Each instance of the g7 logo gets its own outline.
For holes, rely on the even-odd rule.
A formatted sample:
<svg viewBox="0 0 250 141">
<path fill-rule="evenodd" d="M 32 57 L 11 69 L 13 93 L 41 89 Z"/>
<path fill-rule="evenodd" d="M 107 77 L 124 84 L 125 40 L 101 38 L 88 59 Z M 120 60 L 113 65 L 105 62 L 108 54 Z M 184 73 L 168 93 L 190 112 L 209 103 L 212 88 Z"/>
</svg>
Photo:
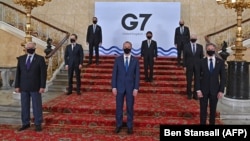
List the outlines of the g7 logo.
<svg viewBox="0 0 250 141">
<path fill-rule="evenodd" d="M 125 15 L 124 15 L 121 22 L 123 27 L 127 30 L 134 30 L 138 25 L 138 21 L 135 21 L 138 19 L 136 15 L 130 13 Z M 144 18 L 140 28 L 141 31 L 143 31 L 146 24 L 148 20 L 151 16 L 153 14 L 139 14 L 139 15 L 140 18 Z M 130 18 L 134 19 L 134 21 L 130 21 L 130 25 L 126 25 L 126 21 L 129 17 Z"/>
</svg>

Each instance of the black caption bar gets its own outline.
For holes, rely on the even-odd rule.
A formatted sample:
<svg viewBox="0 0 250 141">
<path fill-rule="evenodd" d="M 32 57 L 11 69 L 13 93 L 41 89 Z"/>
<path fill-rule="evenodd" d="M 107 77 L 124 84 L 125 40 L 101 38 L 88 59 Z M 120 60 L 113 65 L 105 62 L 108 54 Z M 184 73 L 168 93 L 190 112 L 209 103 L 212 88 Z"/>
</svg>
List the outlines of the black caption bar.
<svg viewBox="0 0 250 141">
<path fill-rule="evenodd" d="M 217 139 L 213 141 L 215 141 L 219 140 L 220 141 L 238 141 L 250 141 L 250 125 L 160 125 L 160 141 L 164 141 L 168 139 L 176 139 L 184 137 L 188 139 Z"/>
</svg>

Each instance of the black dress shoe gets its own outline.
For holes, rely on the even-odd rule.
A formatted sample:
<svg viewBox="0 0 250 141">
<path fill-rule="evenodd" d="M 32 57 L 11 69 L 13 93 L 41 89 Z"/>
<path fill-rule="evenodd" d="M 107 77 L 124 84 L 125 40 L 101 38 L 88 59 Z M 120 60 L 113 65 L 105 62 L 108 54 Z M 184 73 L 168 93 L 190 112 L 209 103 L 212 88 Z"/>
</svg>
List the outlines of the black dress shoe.
<svg viewBox="0 0 250 141">
<path fill-rule="evenodd" d="M 39 132 L 43 130 L 42 129 L 41 125 L 36 125 L 35 127 L 35 131 Z"/>
<path fill-rule="evenodd" d="M 119 133 L 120 132 L 122 127 L 116 127 L 115 132 L 115 133 Z"/>
<path fill-rule="evenodd" d="M 77 92 L 77 95 L 81 95 L 81 92 Z"/>
<path fill-rule="evenodd" d="M 30 127 L 30 124 L 26 124 L 28 125 L 23 125 L 22 127 L 18 129 L 18 131 L 22 131 L 25 130 Z"/>
<path fill-rule="evenodd" d="M 133 134 L 133 129 L 132 128 L 128 128 L 127 133 L 129 134 Z"/>
<path fill-rule="evenodd" d="M 96 65 L 99 65 L 99 62 L 96 62 Z"/>
<path fill-rule="evenodd" d="M 66 95 L 68 95 L 72 94 L 72 92 L 67 92 Z"/>
<path fill-rule="evenodd" d="M 198 100 L 198 97 L 197 96 L 193 96 L 193 99 Z"/>
<path fill-rule="evenodd" d="M 187 98 L 190 100 L 192 99 L 192 96 L 190 95 L 189 94 Z"/>
</svg>

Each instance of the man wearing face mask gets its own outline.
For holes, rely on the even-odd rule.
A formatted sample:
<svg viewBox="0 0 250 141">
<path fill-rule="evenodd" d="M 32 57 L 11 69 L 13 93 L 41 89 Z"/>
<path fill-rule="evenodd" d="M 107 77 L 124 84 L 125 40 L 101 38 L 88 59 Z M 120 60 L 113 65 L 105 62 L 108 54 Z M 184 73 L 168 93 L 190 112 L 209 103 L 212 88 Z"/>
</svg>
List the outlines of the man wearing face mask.
<svg viewBox="0 0 250 141">
<path fill-rule="evenodd" d="M 147 40 L 142 41 L 141 48 L 141 56 L 144 62 L 144 69 L 145 81 L 148 82 L 152 82 L 153 80 L 153 69 L 154 61 L 156 60 L 157 56 L 157 42 L 153 40 L 152 39 L 152 32 L 150 31 L 149 30 L 146 34 Z M 150 71 L 149 76 L 148 74 L 148 66 Z"/>
<path fill-rule="evenodd" d="M 97 25 L 97 17 L 93 17 L 93 24 L 88 26 L 86 40 L 87 45 L 89 45 L 89 60 L 88 65 L 92 64 L 93 53 L 93 49 L 95 49 L 95 53 L 96 65 L 99 65 L 99 46 L 101 46 L 102 42 L 102 29 L 100 25 Z"/>
<path fill-rule="evenodd" d="M 18 131 L 22 131 L 28 129 L 30 126 L 30 98 L 32 101 L 32 110 L 34 118 L 35 130 L 36 132 L 42 131 L 42 127 L 41 125 L 43 121 L 42 108 L 42 99 L 41 94 L 45 92 L 46 84 L 47 73 L 45 60 L 44 57 L 37 54 L 35 54 L 36 44 L 37 43 L 32 42 L 28 42 L 26 45 L 26 50 L 27 54 L 18 57 L 18 61 L 17 66 L 15 82 L 15 92 L 20 93 L 21 97 L 21 111 L 22 127 L 18 129 Z"/>
<path fill-rule="evenodd" d="M 115 133 L 119 133 L 121 130 L 123 123 L 123 111 L 124 99 L 126 99 L 127 121 L 127 126 L 128 128 L 127 133 L 132 135 L 133 131 L 133 126 L 134 104 L 134 98 L 137 96 L 139 88 L 140 77 L 140 73 L 139 62 L 137 58 L 131 55 L 132 44 L 128 41 L 127 41 L 122 44 L 124 45 L 123 46 L 124 54 L 116 58 L 115 61 L 113 68 L 111 84 L 112 86 L 112 92 L 113 94 L 116 98 L 116 124 Z"/>
<path fill-rule="evenodd" d="M 180 26 L 175 29 L 174 42 L 175 45 L 177 49 L 177 65 L 180 66 L 181 66 L 181 58 L 184 46 L 186 44 L 190 42 L 189 39 L 190 41 L 190 32 L 188 27 L 186 26 L 184 26 L 184 21 L 182 20 L 180 20 L 179 23 Z"/>
<path fill-rule="evenodd" d="M 70 44 L 66 46 L 64 58 L 65 64 L 65 69 L 68 70 L 68 90 L 67 95 L 68 95 L 72 94 L 73 86 L 72 87 L 73 81 L 74 72 L 75 74 L 77 82 L 77 85 L 76 90 L 78 95 L 82 94 L 81 93 L 80 91 L 81 87 L 81 76 L 80 76 L 83 60 L 84 55 L 83 54 L 83 49 L 81 44 L 76 43 L 77 39 L 77 35 L 76 34 L 72 34 L 70 37 Z"/>
<path fill-rule="evenodd" d="M 200 44 L 196 43 L 197 39 L 197 36 L 195 35 L 191 35 L 191 38 L 189 43 L 184 46 L 183 55 L 183 63 L 184 71 L 186 72 L 187 90 L 187 95 L 188 99 L 192 99 L 193 98 L 196 100 L 198 100 L 197 94 L 194 88 L 193 89 L 193 93 L 192 90 L 192 81 L 194 77 L 194 82 L 196 78 L 196 74 L 199 68 L 199 64 L 200 60 L 204 57 L 203 48 L 204 47 Z"/>
<path fill-rule="evenodd" d="M 218 99 L 222 98 L 224 92 L 226 77 L 224 60 L 221 59 L 215 56 L 216 45 L 212 43 L 208 43 L 206 46 L 207 57 L 201 60 L 200 63 L 200 69 L 198 70 L 197 77 L 195 84 L 196 84 L 196 88 L 198 97 L 200 100 L 200 124 L 204 125 L 206 124 L 207 114 L 208 104 L 210 112 L 209 116 L 209 122 L 210 126 L 215 124 L 216 111 L 218 100 Z"/>
</svg>

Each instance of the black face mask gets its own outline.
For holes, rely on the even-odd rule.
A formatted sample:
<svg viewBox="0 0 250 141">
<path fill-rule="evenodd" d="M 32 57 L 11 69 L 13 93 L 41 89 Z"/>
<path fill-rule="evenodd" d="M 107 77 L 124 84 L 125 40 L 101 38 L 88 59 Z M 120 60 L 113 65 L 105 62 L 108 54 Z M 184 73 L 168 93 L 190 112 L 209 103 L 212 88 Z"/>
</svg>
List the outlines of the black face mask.
<svg viewBox="0 0 250 141">
<path fill-rule="evenodd" d="M 70 39 L 71 44 L 72 43 L 75 43 L 76 40 L 74 39 Z"/>
<path fill-rule="evenodd" d="M 32 54 L 35 52 L 35 49 L 31 48 L 29 49 L 27 49 L 27 53 Z"/>
<path fill-rule="evenodd" d="M 131 51 L 131 49 L 127 48 L 125 48 L 124 51 L 125 54 L 129 54 Z"/>
<path fill-rule="evenodd" d="M 209 56 L 213 56 L 215 53 L 215 51 L 213 51 L 209 50 L 208 52 L 207 50 L 207 53 Z"/>
<path fill-rule="evenodd" d="M 93 23 L 96 24 L 98 22 L 94 20 Z"/>
<path fill-rule="evenodd" d="M 147 36 L 147 40 L 148 38 L 149 40 L 153 37 L 151 36 Z"/>
<path fill-rule="evenodd" d="M 180 24 L 178 25 L 183 26 L 185 24 Z"/>
<path fill-rule="evenodd" d="M 191 42 L 194 43 L 198 40 L 196 39 L 190 39 Z"/>
</svg>

